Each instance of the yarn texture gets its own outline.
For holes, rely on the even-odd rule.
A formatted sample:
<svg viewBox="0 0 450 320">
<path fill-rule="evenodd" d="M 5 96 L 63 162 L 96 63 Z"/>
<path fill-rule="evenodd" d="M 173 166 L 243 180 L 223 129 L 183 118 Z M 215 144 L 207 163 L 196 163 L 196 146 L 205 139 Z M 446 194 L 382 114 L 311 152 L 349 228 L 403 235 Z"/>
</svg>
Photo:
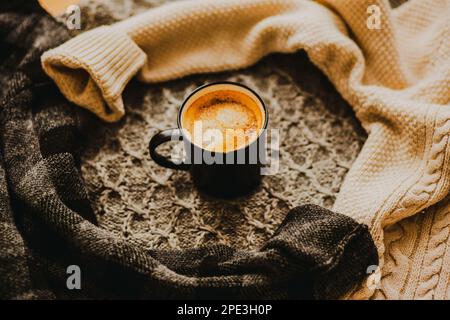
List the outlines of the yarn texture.
<svg viewBox="0 0 450 320">
<path fill-rule="evenodd" d="M 295 206 L 288 211 L 283 221 L 258 248 L 251 250 L 217 243 L 200 246 L 192 245 L 185 249 L 152 248 L 115 233 L 99 222 L 91 204 L 81 171 L 81 157 L 86 141 L 93 139 L 102 123 L 84 109 L 71 107 L 55 85 L 41 69 L 40 58 L 43 52 L 69 39 L 68 31 L 43 12 L 36 2 L 18 1 L 0 5 L 0 43 L 2 47 L 0 123 L 0 299 L 137 298 L 172 299 L 176 298 L 283 299 L 289 298 L 332 299 L 340 297 L 366 277 L 368 267 L 378 263 L 377 252 L 367 226 L 347 216 L 316 205 Z M 69 274 L 77 266 L 81 271 L 81 286 L 72 290 Z M 158 215 L 171 214 L 163 207 L 158 207 Z"/>
<path fill-rule="evenodd" d="M 228 1 L 185 1 L 164 5 L 123 21 L 86 32 L 60 46 L 45 53 L 42 57 L 43 68 L 69 100 L 95 113 L 106 121 L 116 121 L 124 115 L 122 93 L 125 86 L 135 74 L 143 82 L 160 82 L 196 73 L 214 72 L 247 67 L 271 52 L 290 53 L 304 49 L 312 62 L 322 70 L 352 107 L 369 136 L 345 179 L 333 207 L 335 211 L 343 213 L 368 226 L 377 246 L 383 270 L 386 249 L 383 230 L 436 204 L 439 217 L 448 213 L 447 203 L 442 201 L 450 190 L 449 142 L 450 122 L 450 43 L 449 3 L 443 0 L 410 1 L 393 10 L 387 1 L 325 0 L 315 2 L 298 0 Z M 439 239 L 449 229 L 445 222 L 425 242 L 433 247 L 416 257 L 417 242 L 394 253 L 406 257 L 410 251 L 421 265 L 435 264 L 434 270 L 440 269 L 448 255 L 434 234 L 439 233 Z M 434 271 L 420 271 L 417 277 L 424 280 L 419 289 L 426 296 L 448 285 L 437 282 Z M 380 13 L 379 27 L 369 28 L 367 7 L 375 5 Z M 348 296 L 357 297 L 370 297 L 376 289 L 365 286 L 354 291 Z M 387 264 L 396 262 L 396 257 L 387 257 Z M 389 245 L 394 249 L 396 241 L 389 241 Z M 405 278 L 409 273 L 405 270 L 400 278 Z"/>
</svg>

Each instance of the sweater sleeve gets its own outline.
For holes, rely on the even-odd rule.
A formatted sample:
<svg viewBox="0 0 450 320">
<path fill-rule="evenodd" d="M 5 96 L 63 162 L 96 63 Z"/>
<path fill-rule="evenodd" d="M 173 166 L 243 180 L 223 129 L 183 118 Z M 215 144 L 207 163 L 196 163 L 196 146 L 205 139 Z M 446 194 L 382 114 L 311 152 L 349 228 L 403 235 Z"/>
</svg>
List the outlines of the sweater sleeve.
<svg viewBox="0 0 450 320">
<path fill-rule="evenodd" d="M 64 95 L 72 102 L 94 112 L 103 119 L 111 122 L 119 119 L 125 114 L 121 94 L 126 84 L 135 74 L 141 81 L 149 83 L 171 80 L 192 74 L 215 72 L 246 67 L 254 63 L 264 56 L 272 52 L 292 52 L 305 46 L 306 41 L 311 48 L 317 42 L 325 40 L 317 35 L 319 29 L 325 37 L 342 36 L 331 13 L 327 8 L 313 2 L 301 0 L 250 0 L 246 1 L 236 0 L 223 1 L 209 0 L 200 1 L 178 1 L 160 6 L 109 26 L 97 28 L 82 34 L 43 55 L 42 60 L 44 70 L 56 83 Z M 318 25 L 318 28 L 307 28 L 311 25 Z"/>
<path fill-rule="evenodd" d="M 55 48 L 44 53 L 42 57 L 42 65 L 46 73 L 51 77 L 68 100 L 93 112 L 104 120 L 111 122 L 116 121 L 124 115 L 124 107 L 121 94 L 125 86 L 130 80 L 146 62 L 146 55 L 133 41 L 128 35 L 105 25 L 84 33 Z"/>
</svg>

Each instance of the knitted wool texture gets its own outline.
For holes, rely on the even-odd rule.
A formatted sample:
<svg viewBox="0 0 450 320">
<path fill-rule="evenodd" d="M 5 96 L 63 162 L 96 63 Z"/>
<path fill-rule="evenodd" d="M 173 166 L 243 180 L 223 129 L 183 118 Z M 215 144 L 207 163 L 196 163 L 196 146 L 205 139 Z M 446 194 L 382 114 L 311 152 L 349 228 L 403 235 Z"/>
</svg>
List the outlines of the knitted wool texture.
<svg viewBox="0 0 450 320">
<path fill-rule="evenodd" d="M 304 49 L 312 60 L 331 80 L 342 95 L 353 107 L 358 118 L 369 135 L 363 149 L 346 177 L 333 209 L 344 213 L 369 226 L 382 258 L 385 250 L 383 242 L 383 229 L 440 201 L 449 192 L 450 178 L 448 141 L 450 128 L 449 87 L 450 78 L 449 5 L 446 0 L 411 1 L 393 10 L 386 1 L 351 0 L 293 1 L 264 0 L 260 1 L 186 1 L 165 5 L 119 23 L 87 32 L 44 54 L 42 60 L 44 69 L 68 99 L 92 111 L 107 121 L 115 121 L 125 114 L 121 94 L 128 82 L 136 73 L 141 81 L 156 82 L 177 78 L 190 74 L 240 68 L 250 65 L 270 52 L 291 52 Z M 369 29 L 367 7 L 375 4 L 380 11 L 380 28 Z M 354 297 L 368 297 L 374 289 L 365 287 L 354 293 Z"/>
<path fill-rule="evenodd" d="M 367 227 L 344 215 L 313 205 L 300 206 L 292 209 L 270 239 L 257 250 L 243 250 L 219 244 L 181 250 L 162 250 L 133 243 L 99 226 L 90 204 L 80 171 L 80 155 L 86 136 L 94 132 L 93 116 L 80 108 L 71 108 L 54 84 L 40 68 L 40 57 L 43 52 L 67 39 L 67 30 L 42 12 L 36 2 L 19 1 L 0 4 L 0 41 L 2 60 L 0 66 L 0 193 L 0 298 L 28 299 L 35 298 L 214 298 L 337 298 L 362 281 L 366 274 L 367 267 L 378 262 L 375 247 Z M 71 264 L 81 267 L 82 277 L 81 290 L 68 290 L 66 270 Z M 166 214 L 163 207 L 158 214 Z"/>
<path fill-rule="evenodd" d="M 135 81 L 127 85 L 123 95 L 127 116 L 113 125 L 106 123 L 97 127 L 97 138 L 92 138 L 81 158 L 81 168 L 91 202 L 100 226 L 136 245 L 142 245 L 150 249 L 159 248 L 179 249 L 218 243 L 249 250 L 258 249 L 272 234 L 284 218 L 289 209 L 304 203 L 313 203 L 331 208 L 344 178 L 367 136 L 358 125 L 354 114 L 320 71 L 308 59 L 304 51 L 293 54 L 273 54 L 249 68 L 218 73 L 195 75 L 172 81 L 151 85 Z M 250 196 L 229 200 L 207 199 L 194 188 L 189 173 L 161 168 L 148 157 L 148 140 L 159 130 L 173 127 L 176 122 L 177 112 L 185 96 L 200 84 L 222 80 L 238 81 L 252 87 L 263 98 L 270 112 L 270 126 L 281 130 L 282 135 L 280 171 L 277 175 L 264 177 L 262 186 Z M 450 299 L 449 281 L 450 263 L 450 203 L 443 200 L 418 214 L 402 220 L 385 229 L 385 261 L 380 283 L 370 283 L 377 288 L 371 298 L 376 299 Z M 126 19 L 161 4 L 162 0 L 123 0 L 116 2 L 105 0 L 80 1 L 83 23 L 81 32 Z M 390 2 L 396 8 L 402 0 Z M 59 21 L 65 22 L 67 17 L 59 17 Z M 161 207 L 165 209 L 164 214 L 160 214 Z"/>
</svg>

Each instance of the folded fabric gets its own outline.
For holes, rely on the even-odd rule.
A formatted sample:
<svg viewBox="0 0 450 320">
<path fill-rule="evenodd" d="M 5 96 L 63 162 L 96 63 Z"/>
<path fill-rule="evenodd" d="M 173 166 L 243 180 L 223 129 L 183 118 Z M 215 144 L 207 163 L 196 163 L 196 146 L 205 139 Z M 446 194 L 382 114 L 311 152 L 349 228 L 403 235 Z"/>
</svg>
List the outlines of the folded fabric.
<svg viewBox="0 0 450 320">
<path fill-rule="evenodd" d="M 317 206 L 309 205 L 293 209 L 273 236 L 257 251 L 244 251 L 222 245 L 216 245 L 184 250 L 147 250 L 96 226 L 95 216 L 91 209 L 79 168 L 79 155 L 92 117 L 81 109 L 71 108 L 56 87 L 40 68 L 39 58 L 43 52 L 68 38 L 67 31 L 32 5 L 18 12 L 13 9 L 0 13 L 0 43 L 4 59 L 0 65 L 3 71 L 0 78 L 4 95 L 0 107 L 0 298 L 28 299 L 33 298 L 207 298 L 247 298 L 337 298 L 362 281 L 366 276 L 368 268 L 378 263 L 376 249 L 366 226 L 348 217 Z M 73 264 L 81 268 L 81 290 L 69 290 L 67 286 L 67 268 Z"/>
<path fill-rule="evenodd" d="M 333 209 L 368 225 L 382 259 L 384 253 L 383 228 L 416 213 L 440 201 L 450 191 L 450 146 L 449 142 L 450 122 L 450 36 L 450 3 L 444 0 L 422 0 L 410 1 L 393 10 L 385 0 L 323 0 L 316 2 L 301 0 L 236 0 L 222 1 L 206 0 L 202 1 L 184 1 L 162 6 L 121 22 L 89 31 L 42 55 L 43 68 L 69 100 L 92 111 L 106 121 L 116 121 L 125 114 L 121 94 L 127 82 L 136 74 L 141 81 L 150 82 L 164 81 L 195 73 L 219 71 L 246 67 L 270 52 L 292 52 L 302 49 L 306 51 L 309 57 L 330 79 L 345 99 L 352 105 L 358 118 L 369 135 L 363 149 L 347 175 Z M 363 287 L 353 297 L 369 297 L 373 292 L 373 288 Z"/>
</svg>

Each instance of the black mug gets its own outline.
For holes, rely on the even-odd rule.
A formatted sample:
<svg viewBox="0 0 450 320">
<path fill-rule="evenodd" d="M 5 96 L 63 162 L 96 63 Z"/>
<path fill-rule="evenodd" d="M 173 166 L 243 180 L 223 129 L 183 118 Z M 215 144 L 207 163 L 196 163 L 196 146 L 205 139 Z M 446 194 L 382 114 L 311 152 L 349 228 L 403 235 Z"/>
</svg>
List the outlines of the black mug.
<svg viewBox="0 0 450 320">
<path fill-rule="evenodd" d="M 163 130 L 152 137 L 149 143 L 150 156 L 159 165 L 167 168 L 191 171 L 194 184 L 203 192 L 217 197 L 226 198 L 244 195 L 253 190 L 261 182 L 261 169 L 266 163 L 266 133 L 268 122 L 268 113 L 263 101 L 253 90 L 244 85 L 234 82 L 224 81 L 203 85 L 191 93 L 184 101 L 179 111 L 177 120 L 178 128 Z M 237 91 L 244 94 L 256 103 L 262 116 L 262 125 L 254 140 L 240 148 L 227 152 L 210 151 L 193 142 L 187 130 L 182 127 L 182 118 L 188 108 L 199 98 L 205 94 L 222 90 Z M 175 161 L 157 152 L 157 147 L 167 141 L 179 140 L 183 141 L 185 157 L 182 161 Z"/>
</svg>

